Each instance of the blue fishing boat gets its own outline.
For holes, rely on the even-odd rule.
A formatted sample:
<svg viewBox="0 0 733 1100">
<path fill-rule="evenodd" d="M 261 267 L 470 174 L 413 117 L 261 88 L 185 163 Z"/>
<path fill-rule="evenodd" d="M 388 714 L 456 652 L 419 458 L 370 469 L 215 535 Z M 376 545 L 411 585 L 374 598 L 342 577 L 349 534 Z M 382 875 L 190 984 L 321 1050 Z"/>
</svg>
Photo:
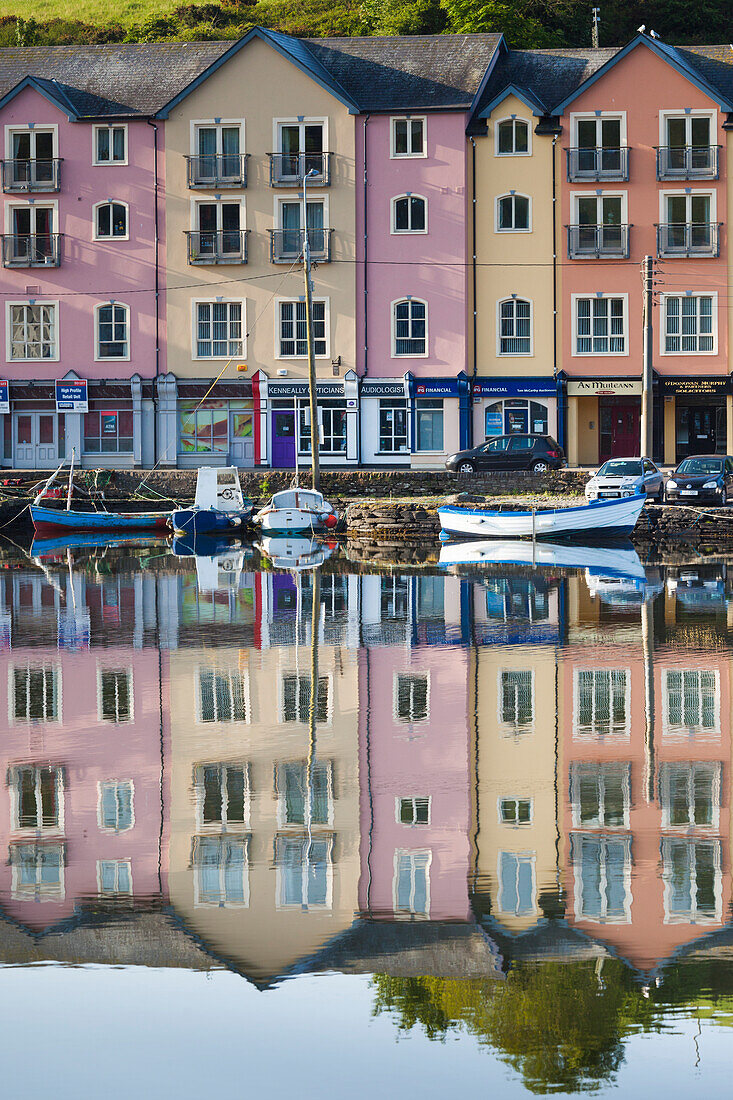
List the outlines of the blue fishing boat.
<svg viewBox="0 0 733 1100">
<path fill-rule="evenodd" d="M 169 525 L 177 535 L 215 535 L 240 534 L 250 519 L 253 511 L 252 502 L 243 498 L 237 467 L 201 467 L 198 471 L 195 500 L 193 507 L 172 511 Z"/>
</svg>

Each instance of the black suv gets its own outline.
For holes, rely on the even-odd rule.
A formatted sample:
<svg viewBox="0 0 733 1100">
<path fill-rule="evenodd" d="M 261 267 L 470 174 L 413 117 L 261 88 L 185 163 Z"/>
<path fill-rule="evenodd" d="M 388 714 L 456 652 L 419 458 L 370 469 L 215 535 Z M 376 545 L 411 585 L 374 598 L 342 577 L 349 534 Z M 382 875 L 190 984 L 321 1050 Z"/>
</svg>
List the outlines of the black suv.
<svg viewBox="0 0 733 1100">
<path fill-rule="evenodd" d="M 521 434 L 497 436 L 472 449 L 458 452 L 445 459 L 448 471 L 469 474 L 479 471 L 509 471 L 530 470 L 538 474 L 566 466 L 565 455 L 557 442 L 549 435 Z"/>
</svg>

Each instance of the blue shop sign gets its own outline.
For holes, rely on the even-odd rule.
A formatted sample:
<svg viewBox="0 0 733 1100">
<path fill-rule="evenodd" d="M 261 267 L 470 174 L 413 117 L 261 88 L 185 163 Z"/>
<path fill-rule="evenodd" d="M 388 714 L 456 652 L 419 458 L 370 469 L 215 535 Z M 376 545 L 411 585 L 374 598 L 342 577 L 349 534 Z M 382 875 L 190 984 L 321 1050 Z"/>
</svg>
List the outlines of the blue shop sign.
<svg viewBox="0 0 733 1100">
<path fill-rule="evenodd" d="M 10 414 L 9 385 L 8 380 L 0 380 L 0 414 Z"/>
<path fill-rule="evenodd" d="M 421 380 L 417 379 L 413 379 L 414 393 L 415 397 L 440 396 L 448 396 L 455 397 L 459 394 L 458 379 L 453 378 L 451 379 L 425 379 Z"/>
<path fill-rule="evenodd" d="M 70 381 L 55 381 L 56 412 L 65 412 L 88 413 L 88 402 L 87 379 Z"/>
<path fill-rule="evenodd" d="M 489 379 L 478 379 L 473 382 L 473 396 L 493 397 L 499 399 L 506 397 L 512 397 L 555 396 L 557 392 L 557 383 L 553 377 L 530 377 L 526 378 L 513 377 L 509 378 Z"/>
</svg>

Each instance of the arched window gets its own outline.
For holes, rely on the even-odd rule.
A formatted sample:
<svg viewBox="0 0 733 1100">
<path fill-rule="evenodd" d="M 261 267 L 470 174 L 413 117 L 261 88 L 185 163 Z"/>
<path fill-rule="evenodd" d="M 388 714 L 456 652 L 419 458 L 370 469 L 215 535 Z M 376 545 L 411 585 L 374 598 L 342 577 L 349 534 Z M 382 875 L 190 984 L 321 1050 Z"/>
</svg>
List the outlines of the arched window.
<svg viewBox="0 0 733 1100">
<path fill-rule="evenodd" d="M 128 209 L 125 203 L 111 201 L 98 204 L 95 208 L 95 239 L 128 238 Z"/>
<path fill-rule="evenodd" d="M 531 308 L 531 303 L 527 300 L 513 297 L 499 302 L 499 340 L 498 355 L 532 355 Z"/>
<path fill-rule="evenodd" d="M 500 196 L 497 200 L 497 231 L 505 232 L 510 231 L 530 231 L 530 199 L 526 196 L 512 192 L 506 195 Z"/>
<path fill-rule="evenodd" d="M 422 300 L 410 298 L 393 302 L 393 356 L 425 356 L 427 352 L 427 304 Z"/>
<path fill-rule="evenodd" d="M 120 359 L 129 359 L 129 307 L 117 302 L 112 302 L 97 306 L 96 311 L 96 356 L 97 360 Z"/>
<path fill-rule="evenodd" d="M 530 131 L 528 122 L 522 119 L 512 117 L 499 122 L 496 127 L 496 155 L 530 155 Z"/>
<path fill-rule="evenodd" d="M 392 199 L 392 233 L 425 233 L 427 229 L 427 203 L 424 197 L 417 195 L 408 194 Z"/>
</svg>

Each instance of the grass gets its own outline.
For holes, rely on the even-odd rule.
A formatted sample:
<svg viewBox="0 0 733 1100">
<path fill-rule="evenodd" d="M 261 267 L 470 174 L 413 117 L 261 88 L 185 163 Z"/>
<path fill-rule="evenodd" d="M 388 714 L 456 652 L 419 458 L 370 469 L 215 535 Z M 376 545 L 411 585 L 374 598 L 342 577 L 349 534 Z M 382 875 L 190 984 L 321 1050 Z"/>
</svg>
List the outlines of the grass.
<svg viewBox="0 0 733 1100">
<path fill-rule="evenodd" d="M 127 27 L 141 23 L 151 18 L 169 14 L 183 0 L 117 0 L 113 6 L 108 0 L 0 0 L 0 16 L 18 16 L 26 20 L 33 18 L 40 23 L 53 19 L 76 20 L 102 26 L 115 22 Z"/>
</svg>

